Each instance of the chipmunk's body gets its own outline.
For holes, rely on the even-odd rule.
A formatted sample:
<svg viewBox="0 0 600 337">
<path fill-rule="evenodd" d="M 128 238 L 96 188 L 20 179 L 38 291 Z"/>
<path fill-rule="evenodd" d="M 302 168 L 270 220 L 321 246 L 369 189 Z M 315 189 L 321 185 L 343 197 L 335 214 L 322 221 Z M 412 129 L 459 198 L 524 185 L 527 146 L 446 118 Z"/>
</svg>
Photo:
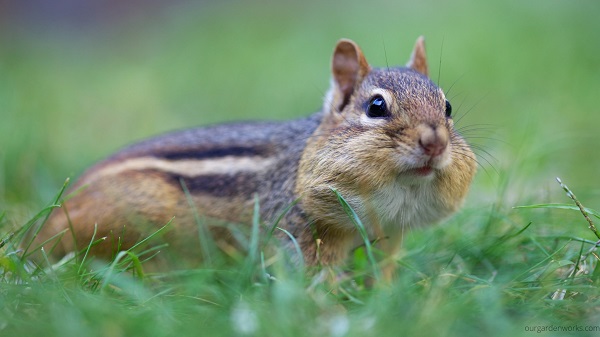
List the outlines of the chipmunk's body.
<svg viewBox="0 0 600 337">
<path fill-rule="evenodd" d="M 199 258 L 198 217 L 242 224 L 251 224 L 253 204 L 258 196 L 262 221 L 273 222 L 295 199 L 300 201 L 283 216 L 279 225 L 294 235 L 302 250 L 307 264 L 337 265 L 341 263 L 358 240 L 358 232 L 331 189 L 339 191 L 359 215 L 373 239 L 387 237 L 390 252 L 398 246 L 404 229 L 433 223 L 457 210 L 466 194 L 476 168 L 473 152 L 454 130 L 450 116 L 450 107 L 441 90 L 427 78 L 427 67 L 422 40 L 418 41 L 407 68 L 371 69 L 357 46 L 352 41 L 342 40 L 337 45 L 333 60 L 333 84 L 322 111 L 307 118 L 290 121 L 229 124 L 172 133 L 130 146 L 88 170 L 73 188 L 81 190 L 65 204 L 74 233 L 63 236 L 57 254 L 87 247 L 97 224 L 96 238 L 107 237 L 106 241 L 94 247 L 92 254 L 108 257 L 118 249 L 127 249 L 175 217 L 171 228 L 164 239 L 181 257 Z M 56 211 L 37 239 L 40 242 L 69 227 L 66 212 Z M 219 226 L 212 228 L 212 239 L 228 244 L 232 241 L 230 232 Z"/>
<path fill-rule="evenodd" d="M 79 249 L 87 246 L 98 223 L 96 238 L 107 237 L 107 242 L 94 247 L 93 254 L 109 257 L 119 249 L 127 249 L 174 218 L 165 238 L 175 250 L 183 251 L 182 258 L 192 260 L 199 260 L 198 237 L 198 213 L 203 223 L 208 219 L 217 219 L 238 224 L 251 222 L 256 195 L 259 199 L 262 219 L 269 219 L 294 201 L 295 174 L 282 173 L 295 172 L 306 141 L 319 124 L 319 114 L 308 118 L 284 122 L 265 122 L 230 124 L 187 130 L 168 134 L 133 145 L 110 157 L 87 171 L 71 190 L 81 189 L 65 205 L 70 220 L 74 225 Z M 68 222 L 65 212 L 55 212 L 39 238 L 44 238 L 66 228 Z M 76 248 L 70 235 L 65 235 L 55 253 L 63 254 Z M 229 234 L 224 230 L 215 229 L 215 238 L 229 241 Z"/>
</svg>

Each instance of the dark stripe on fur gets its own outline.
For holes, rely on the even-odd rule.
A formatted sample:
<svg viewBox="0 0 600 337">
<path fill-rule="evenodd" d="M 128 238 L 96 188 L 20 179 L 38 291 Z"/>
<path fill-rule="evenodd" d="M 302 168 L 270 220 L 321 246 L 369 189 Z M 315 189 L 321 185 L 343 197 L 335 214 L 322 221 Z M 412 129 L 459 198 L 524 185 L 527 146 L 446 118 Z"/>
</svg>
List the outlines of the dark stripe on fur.
<svg viewBox="0 0 600 337">
<path fill-rule="evenodd" d="M 268 156 L 267 151 L 256 147 L 247 147 L 238 146 L 234 147 L 215 148 L 200 150 L 177 151 L 157 153 L 152 156 L 169 160 L 180 160 L 193 159 L 200 160 L 218 158 L 229 156 L 239 157 L 256 156 Z"/>
<path fill-rule="evenodd" d="M 194 177 L 185 177 L 178 174 L 161 172 L 167 179 L 178 186 L 183 182 L 191 194 L 204 194 L 216 197 L 233 197 L 242 196 L 246 198 L 251 197 L 254 193 L 258 192 L 258 186 L 256 174 L 248 173 L 238 173 L 234 175 L 224 174 L 218 174 L 202 175 Z"/>
</svg>

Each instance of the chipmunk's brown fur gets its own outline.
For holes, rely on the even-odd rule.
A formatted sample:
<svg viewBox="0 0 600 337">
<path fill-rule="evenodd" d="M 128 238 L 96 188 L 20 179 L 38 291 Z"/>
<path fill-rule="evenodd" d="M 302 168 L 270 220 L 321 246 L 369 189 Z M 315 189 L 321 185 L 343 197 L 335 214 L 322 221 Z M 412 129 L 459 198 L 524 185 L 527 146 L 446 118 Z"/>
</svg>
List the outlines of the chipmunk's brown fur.
<svg viewBox="0 0 600 337">
<path fill-rule="evenodd" d="M 88 246 L 97 223 L 96 238 L 107 237 L 106 241 L 94 247 L 92 251 L 96 256 L 109 257 L 117 248 L 126 249 L 175 217 L 171 228 L 164 239 L 179 256 L 193 260 L 200 256 L 196 213 L 205 218 L 243 224 L 250 224 L 255 194 L 260 202 L 260 216 L 269 223 L 298 198 L 299 202 L 282 218 L 280 225 L 297 238 L 307 264 L 340 265 L 351 248 L 360 243 L 357 229 L 344 211 L 332 189 L 339 191 L 359 215 L 372 238 L 384 238 L 386 249 L 391 253 L 398 247 L 405 228 L 431 224 L 449 215 L 461 205 L 476 169 L 474 155 L 465 141 L 455 132 L 451 118 L 447 116 L 448 104 L 442 90 L 429 80 L 423 40 L 419 38 L 407 67 L 371 69 L 358 46 L 353 41 L 343 40 L 337 43 L 332 62 L 332 87 L 325 101 L 323 110 L 307 118 L 279 123 L 271 122 L 229 124 L 172 133 L 130 146 L 88 170 L 71 189 L 81 189 L 63 205 L 68 212 L 56 210 L 36 240 L 41 242 L 69 227 L 68 213 L 74 233 L 64 235 L 55 253 L 59 255 Z M 229 232 L 216 226 L 211 237 L 225 245 L 233 244 Z M 374 117 L 373 111 L 384 115 Z M 187 197 L 183 186 L 190 192 Z"/>
</svg>

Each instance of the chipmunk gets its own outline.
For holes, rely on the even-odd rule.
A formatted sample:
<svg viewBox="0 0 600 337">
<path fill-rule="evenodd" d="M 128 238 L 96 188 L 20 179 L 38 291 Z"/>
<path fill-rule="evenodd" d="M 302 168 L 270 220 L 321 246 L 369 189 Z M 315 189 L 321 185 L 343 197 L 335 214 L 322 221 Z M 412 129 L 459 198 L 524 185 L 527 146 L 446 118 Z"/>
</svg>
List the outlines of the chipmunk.
<svg viewBox="0 0 600 337">
<path fill-rule="evenodd" d="M 343 264 L 349 252 L 362 242 L 354 223 L 344 210 L 333 189 L 341 194 L 362 221 L 370 238 L 386 238 L 386 251 L 392 255 L 399 246 L 406 229 L 432 224 L 454 213 L 462 205 L 476 170 L 475 156 L 466 141 L 454 130 L 451 105 L 440 88 L 429 79 L 424 40 L 419 37 L 406 67 L 371 68 L 357 44 L 344 38 L 336 44 L 331 64 L 332 80 L 321 111 L 305 118 L 281 122 L 245 122 L 190 129 L 155 137 L 127 147 L 87 170 L 71 189 L 79 191 L 63 203 L 63 210 L 56 209 L 35 240 L 39 245 L 67 228 L 74 232 L 63 235 L 53 252 L 57 256 L 88 247 L 96 227 L 95 239 L 106 237 L 104 241 L 92 247 L 90 254 L 107 258 L 114 255 L 117 249 L 128 249 L 173 218 L 170 230 L 162 238 L 179 256 L 199 258 L 198 215 L 203 219 L 215 219 L 226 223 L 251 224 L 255 199 L 259 200 L 261 220 L 270 225 L 288 206 L 293 205 L 281 218 L 279 225 L 293 235 L 302 252 L 305 265 L 339 266 Z M 211 239 L 221 242 L 232 242 L 232 236 L 225 226 L 212 226 Z M 292 246 L 292 239 L 281 233 L 280 238 L 286 246 Z M 45 242 L 47 248 L 55 243 Z"/>
</svg>

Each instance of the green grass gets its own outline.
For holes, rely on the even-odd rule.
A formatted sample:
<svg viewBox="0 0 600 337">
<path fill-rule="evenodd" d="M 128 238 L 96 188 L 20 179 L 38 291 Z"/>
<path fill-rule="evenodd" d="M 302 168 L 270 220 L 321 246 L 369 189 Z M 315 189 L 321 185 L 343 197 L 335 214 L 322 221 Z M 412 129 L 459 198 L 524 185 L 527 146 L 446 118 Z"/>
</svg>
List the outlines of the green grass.
<svg viewBox="0 0 600 337">
<path fill-rule="evenodd" d="M 198 269 L 168 271 L 164 273 L 144 273 L 142 259 L 148 252 L 136 247 L 118 254 L 114 261 L 106 264 L 87 256 L 85 251 L 75 258 L 51 268 L 49 263 L 38 268 L 21 259 L 17 248 L 27 245 L 15 239 L 19 234 L 4 239 L 0 265 L 2 269 L 0 297 L 3 315 L 0 319 L 0 328 L 5 336 L 37 335 L 85 335 L 89 336 L 122 335 L 160 336 L 204 334 L 274 336 L 286 335 L 379 336 L 383 335 L 440 336 L 469 335 L 530 335 L 526 329 L 549 326 L 555 329 L 586 329 L 592 326 L 597 328 L 600 273 L 596 268 L 598 260 L 594 238 L 543 232 L 543 228 L 477 210 L 463 212 L 444 225 L 419 232 L 406 241 L 399 262 L 400 276 L 390 284 L 378 284 L 374 287 L 365 286 L 365 278 L 377 277 L 377 268 L 373 268 L 370 245 L 355 252 L 350 269 L 355 277 L 345 277 L 331 283 L 315 283 L 315 278 L 301 270 L 290 269 L 283 249 L 266 263 L 262 252 L 280 248 L 271 240 L 265 247 L 254 229 L 250 235 L 247 257 L 234 261 L 214 257 L 221 253 L 216 249 L 208 253 L 213 257 L 211 266 Z M 541 204 L 532 207 L 549 208 L 551 212 L 580 211 L 564 205 Z M 45 207 L 30 224 L 43 220 L 50 209 Z M 587 332 L 561 333 L 549 335 L 594 335 Z M 590 209 L 586 213 L 597 219 L 599 213 Z M 570 225 L 585 227 L 585 220 Z M 258 229 L 260 222 L 255 218 L 253 227 Z M 481 215 L 489 217 L 482 222 Z"/>
<path fill-rule="evenodd" d="M 600 208 L 600 158 L 598 154 L 600 115 L 598 103 L 600 4 L 593 1 L 570 2 L 549 0 L 486 2 L 462 0 L 454 2 L 306 2 L 295 4 L 256 2 L 172 6 L 150 17 L 132 16 L 98 25 L 77 26 L 36 20 L 28 22 L 0 15 L 0 240 L 0 336 L 170 336 L 174 335 L 337 336 L 570 336 L 594 336 L 599 332 L 532 332 L 527 329 L 544 326 L 574 328 L 600 325 L 596 238 L 587 219 L 554 179 L 559 176 L 574 191 L 593 224 Z M 129 142 L 170 130 L 231 120 L 293 118 L 318 110 L 328 85 L 329 59 L 336 40 L 344 36 L 356 40 L 373 66 L 405 63 L 415 38 L 425 34 L 432 77 L 449 93 L 459 126 L 476 150 L 481 166 L 463 210 L 437 226 L 413 231 L 404 242 L 398 261 L 399 276 L 390 286 L 364 287 L 375 274 L 370 256 L 378 256 L 376 249 L 355 251 L 348 268 L 357 276 L 331 284 L 316 284 L 305 273 L 287 267 L 282 252 L 275 261 L 262 251 L 278 249 L 276 241 L 247 234 L 247 255 L 225 259 L 215 247 L 197 254 L 211 254 L 211 264 L 202 268 L 154 274 L 144 268 L 144 260 L 156 253 L 143 245 L 107 264 L 82 256 L 51 271 L 46 264 L 39 270 L 19 259 L 19 227 L 41 225 L 66 177 L 75 178 L 83 169 Z M 254 223 L 278 232 L 277 223 L 266 224 L 255 218 Z M 134 265 L 136 273 L 122 271 Z"/>
</svg>

